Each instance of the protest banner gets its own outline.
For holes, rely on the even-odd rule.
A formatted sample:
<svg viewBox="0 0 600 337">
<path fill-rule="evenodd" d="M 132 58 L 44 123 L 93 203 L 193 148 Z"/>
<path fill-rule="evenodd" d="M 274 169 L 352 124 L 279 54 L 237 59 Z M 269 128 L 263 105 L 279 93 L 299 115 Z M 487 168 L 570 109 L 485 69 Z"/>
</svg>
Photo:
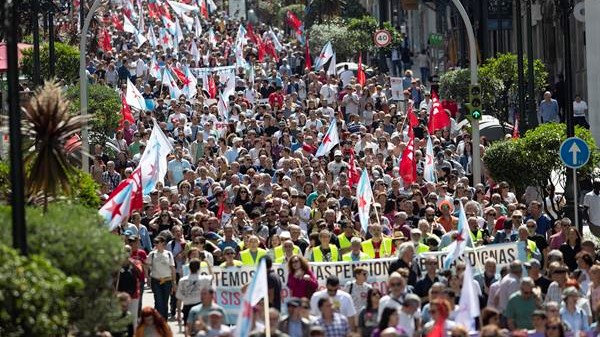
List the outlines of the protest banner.
<svg viewBox="0 0 600 337">
<path fill-rule="evenodd" d="M 402 78 L 400 77 L 391 77 L 390 80 L 390 85 L 392 97 L 392 101 L 393 100 L 399 101 L 404 99 L 403 92 L 404 88 L 403 87 Z"/>
<path fill-rule="evenodd" d="M 367 282 L 385 294 L 387 290 L 387 283 L 390 264 L 398 258 L 394 257 L 353 262 L 341 262 L 309 263 L 313 272 L 317 278 L 320 290 L 324 289 L 327 276 L 337 276 L 342 287 L 348 282 L 354 280 L 353 269 L 358 266 L 366 268 L 368 275 Z M 224 268 L 214 267 L 214 274 L 213 285 L 216 290 L 216 303 L 224 308 L 227 316 L 225 320 L 226 324 L 235 324 L 242 297 L 242 287 L 249 283 L 255 270 L 255 267 L 234 267 Z M 481 268 L 486 258 L 492 257 L 496 259 L 498 269 L 508 265 L 518 258 L 517 243 L 512 243 L 488 245 L 473 249 L 467 247 L 466 254 L 468 255 L 475 273 Z M 286 286 L 288 276 L 287 265 L 273 265 L 273 269 L 280 277 L 282 281 L 282 303 L 285 303 L 290 296 L 289 291 Z M 428 252 L 418 255 L 417 260 L 422 271 L 425 271 L 425 261 L 427 257 L 434 256 L 438 260 L 439 270 L 442 271 L 443 259 L 448 254 L 447 250 L 440 252 Z M 285 304 L 281 307 L 285 311 Z"/>
</svg>

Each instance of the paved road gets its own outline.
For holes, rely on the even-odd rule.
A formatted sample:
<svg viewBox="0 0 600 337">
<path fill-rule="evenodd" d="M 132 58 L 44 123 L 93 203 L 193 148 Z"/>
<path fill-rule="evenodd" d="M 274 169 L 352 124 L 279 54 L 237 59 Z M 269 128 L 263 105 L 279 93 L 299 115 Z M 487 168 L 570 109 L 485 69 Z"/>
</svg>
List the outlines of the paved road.
<svg viewBox="0 0 600 337">
<path fill-rule="evenodd" d="M 145 306 L 149 306 L 154 307 L 154 298 L 150 288 L 145 288 L 142 300 L 142 305 Z M 173 333 L 173 337 L 183 337 L 184 335 L 184 331 L 183 326 L 181 326 L 175 321 L 169 321 L 168 323 Z"/>
</svg>

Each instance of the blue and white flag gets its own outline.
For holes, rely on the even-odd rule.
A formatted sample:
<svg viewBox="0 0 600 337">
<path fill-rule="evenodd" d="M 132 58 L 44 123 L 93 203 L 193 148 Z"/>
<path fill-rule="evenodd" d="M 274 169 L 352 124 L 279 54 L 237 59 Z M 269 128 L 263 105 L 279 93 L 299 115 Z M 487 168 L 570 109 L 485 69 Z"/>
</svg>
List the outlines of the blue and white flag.
<svg viewBox="0 0 600 337">
<path fill-rule="evenodd" d="M 237 320 L 235 330 L 234 337 L 248 337 L 252 329 L 253 319 L 253 307 L 257 305 L 262 300 L 268 301 L 268 287 L 266 263 L 264 259 L 261 259 L 253 276 L 252 280 L 243 296 L 239 314 Z"/>
<path fill-rule="evenodd" d="M 455 240 L 446 248 L 449 253 L 444 259 L 444 268 L 449 269 L 453 262 L 458 258 L 462 256 L 467 246 L 473 247 L 471 237 L 469 231 L 470 231 L 462 202 L 459 202 L 460 206 L 459 213 L 458 226 Z"/>
<path fill-rule="evenodd" d="M 330 125 L 326 133 L 321 141 L 321 143 L 316 153 L 316 157 L 320 157 L 328 154 L 335 146 L 339 144 L 339 136 L 337 127 L 337 123 L 335 121 L 331 121 Z"/>
<path fill-rule="evenodd" d="M 424 178 L 426 182 L 436 183 L 436 176 L 434 159 L 434 155 L 432 142 L 431 137 L 428 137 L 426 148 L 425 158 L 424 173 Z"/>
<path fill-rule="evenodd" d="M 363 170 L 357 186 L 357 190 L 358 212 L 361 227 L 365 233 L 367 233 L 369 222 L 370 214 L 370 210 L 371 204 L 373 200 L 373 194 L 366 167 Z"/>
<path fill-rule="evenodd" d="M 463 325 L 470 332 L 476 331 L 475 321 L 480 314 L 480 306 L 478 293 L 477 293 L 473 279 L 473 275 L 470 258 L 465 255 L 465 260 L 466 268 L 463 275 L 463 281 L 459 303 L 459 309 L 455 319 L 456 323 Z"/>
</svg>

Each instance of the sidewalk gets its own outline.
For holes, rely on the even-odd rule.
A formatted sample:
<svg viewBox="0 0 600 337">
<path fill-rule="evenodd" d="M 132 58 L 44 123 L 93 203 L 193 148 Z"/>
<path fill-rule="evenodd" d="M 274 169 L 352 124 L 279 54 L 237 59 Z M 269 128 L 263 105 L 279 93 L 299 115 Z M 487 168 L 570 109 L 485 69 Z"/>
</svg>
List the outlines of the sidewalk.
<svg viewBox="0 0 600 337">
<path fill-rule="evenodd" d="M 147 287 L 146 287 L 143 294 L 142 301 L 142 307 L 147 306 L 154 307 L 154 297 L 152 291 Z M 181 326 L 175 321 L 168 321 L 168 323 L 173 333 L 173 337 L 183 337 L 184 335 L 184 327 L 182 324 Z"/>
</svg>

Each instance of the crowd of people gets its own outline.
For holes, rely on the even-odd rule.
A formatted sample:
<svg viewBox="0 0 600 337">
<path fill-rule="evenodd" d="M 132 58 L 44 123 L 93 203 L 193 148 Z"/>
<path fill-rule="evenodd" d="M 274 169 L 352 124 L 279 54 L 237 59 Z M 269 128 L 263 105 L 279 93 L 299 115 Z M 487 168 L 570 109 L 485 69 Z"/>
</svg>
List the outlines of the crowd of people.
<svg viewBox="0 0 600 337">
<path fill-rule="evenodd" d="M 232 336 L 236 328 L 226 318 L 226 311 L 214 301 L 213 268 L 255 267 L 264 258 L 268 267 L 269 317 L 265 317 L 261 302 L 255 307 L 249 335 L 262 337 L 267 319 L 273 336 L 380 337 L 447 335 L 454 337 L 523 335 L 556 337 L 598 334 L 597 319 L 600 309 L 600 270 L 596 240 L 584 238 L 573 221 L 563 216 L 564 198 L 550 189 L 546 198 L 532 191 L 517 196 L 511 182 L 496 182 L 489 176 L 473 177 L 473 150 L 484 154 L 489 142 L 483 137 L 480 149 L 473 149 L 470 132 L 452 126 L 429 133 L 427 120 L 433 103 L 428 87 L 408 69 L 404 70 L 402 99 L 392 100 L 389 76 L 379 73 L 360 84 L 354 71 L 342 68 L 339 75 L 329 75 L 323 70 L 306 69 L 304 49 L 292 34 L 257 24 L 254 33 L 267 39 L 274 33 L 282 44 L 276 55 L 259 55 L 258 46 L 250 42 L 241 49 L 248 66 L 235 68 L 235 93 L 227 98 L 225 115 L 199 78 L 196 95 L 172 97 L 168 86 L 149 74 L 153 58 L 162 69 L 188 69 L 237 65 L 233 49 L 240 22 L 215 10 L 201 20 L 201 37 L 183 24 L 183 38 L 176 50 L 137 43 L 134 36 L 111 25 L 113 15 L 135 16 L 125 1 L 104 6 L 104 20 L 93 23 L 98 36 L 109 30 L 112 40 L 112 51 L 92 48 L 86 57 L 89 80 L 124 92 L 129 79 L 143 95 L 148 109 L 133 112 L 134 122 L 124 120 L 109 145 L 96 144 L 90 172 L 106 197 L 135 169 L 146 146 L 154 120 L 173 144 L 164 181 L 143 198 L 143 208 L 135 211 L 114 232 L 122 236 L 128 255 L 114 281 L 127 327 L 113 336 L 173 336 L 167 320 L 182 322 L 186 336 Z M 427 252 L 443 251 L 456 240 L 461 204 L 464 208 L 473 247 L 518 242 L 518 256 L 507 266 L 499 267 L 493 258 L 486 259 L 474 279 L 463 280 L 465 266 L 461 261 L 446 271 L 435 257 L 427 257 L 423 271 L 417 259 Z M 392 257 L 385 288 L 371 286 L 367 268 L 354 267 L 352 280 L 343 284 L 334 275 L 320 281 L 311 269 L 311 262 L 354 262 Z M 456 324 L 462 283 L 473 281 L 482 311 L 474 328 Z M 360 226 L 355 175 L 366 170 L 372 184 L 373 199 L 367 231 Z M 406 182 L 399 169 L 399 162 L 408 142 L 409 106 L 419 122 L 413 128 L 417 181 Z M 594 181 L 584 200 L 587 223 L 600 225 L 600 181 Z M 324 157 L 315 155 L 331 123 L 337 123 L 340 143 Z M 426 140 L 429 136 L 433 144 L 436 181 L 424 180 Z M 145 3 L 139 15 L 158 28 L 164 24 Z M 285 285 L 272 266 L 285 264 L 288 275 Z M 152 291 L 155 305 L 148 306 L 141 302 L 143 292 Z M 189 51 L 192 42 L 198 47 L 199 60 Z M 218 93 L 226 86 L 215 76 Z M 281 289 L 288 288 L 290 296 L 283 301 Z M 166 4 L 159 12 L 170 11 Z"/>
</svg>

